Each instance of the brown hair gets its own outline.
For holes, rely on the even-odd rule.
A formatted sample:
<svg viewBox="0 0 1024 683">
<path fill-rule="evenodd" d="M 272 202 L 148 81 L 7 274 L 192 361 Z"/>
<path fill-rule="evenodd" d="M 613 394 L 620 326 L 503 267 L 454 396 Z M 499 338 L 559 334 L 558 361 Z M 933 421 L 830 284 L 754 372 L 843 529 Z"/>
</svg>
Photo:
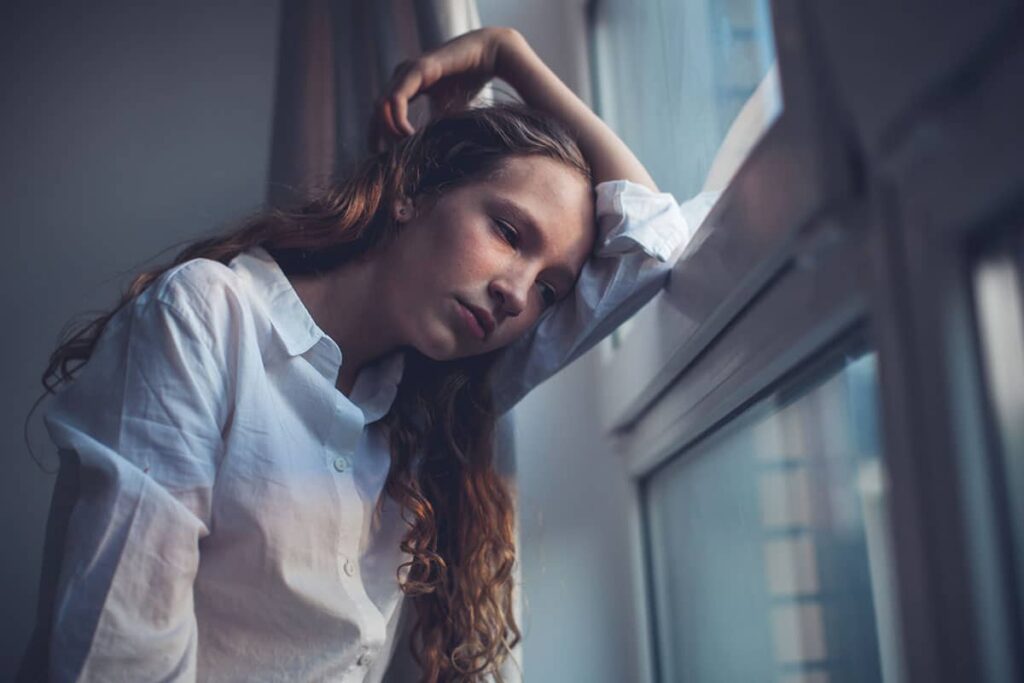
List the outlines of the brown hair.
<svg viewBox="0 0 1024 683">
<path fill-rule="evenodd" d="M 498 668 L 521 637 L 513 612 L 514 507 L 508 488 L 494 468 L 493 438 L 495 422 L 488 373 L 494 354 L 441 363 L 410 351 L 395 403 L 384 421 L 390 437 L 391 465 L 384 489 L 402 508 L 408 527 L 401 549 L 413 558 L 399 569 L 398 581 L 415 606 L 412 648 L 426 681 L 476 681 L 490 674 L 501 680 Z M 500 105 L 447 114 L 391 148 L 367 159 L 344 179 L 316 192 L 294 209 L 270 209 L 249 219 L 233 232 L 191 243 L 169 265 L 137 275 L 115 308 L 68 335 L 52 354 L 42 381 L 50 394 L 88 361 L 109 319 L 171 267 L 198 257 L 226 263 L 248 248 L 259 244 L 272 254 L 287 274 L 326 272 L 383 244 L 401 228 L 390 218 L 390 208 L 398 198 L 432 199 L 454 186 L 487 178 L 513 156 L 538 155 L 558 160 L 590 179 L 589 167 L 574 140 L 556 120 L 521 105 Z"/>
</svg>

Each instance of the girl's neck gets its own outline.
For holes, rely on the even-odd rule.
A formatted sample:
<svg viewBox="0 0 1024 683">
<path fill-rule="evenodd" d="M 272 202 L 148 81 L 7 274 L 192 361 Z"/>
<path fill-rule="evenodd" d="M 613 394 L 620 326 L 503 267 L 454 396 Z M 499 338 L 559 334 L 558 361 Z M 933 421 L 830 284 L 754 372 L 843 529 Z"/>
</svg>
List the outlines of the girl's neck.
<svg viewBox="0 0 1024 683">
<path fill-rule="evenodd" d="M 373 258 L 348 263 L 328 273 L 314 276 L 299 276 L 289 277 L 292 285 L 318 327 L 336 343 L 342 352 L 342 363 L 336 384 L 339 390 L 349 396 L 361 369 L 390 353 L 400 346 L 387 315 L 387 307 L 375 296 L 377 275 Z"/>
</svg>

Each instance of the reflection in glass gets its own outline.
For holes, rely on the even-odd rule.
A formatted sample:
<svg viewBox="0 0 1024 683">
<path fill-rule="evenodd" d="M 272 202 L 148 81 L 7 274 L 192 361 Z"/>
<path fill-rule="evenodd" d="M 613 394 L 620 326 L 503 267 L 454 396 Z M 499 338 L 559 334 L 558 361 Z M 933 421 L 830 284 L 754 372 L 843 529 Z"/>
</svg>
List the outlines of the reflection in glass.
<svg viewBox="0 0 1024 683">
<path fill-rule="evenodd" d="M 643 161 L 661 187 L 681 200 L 707 189 L 721 189 L 721 185 L 704 187 L 711 165 L 734 167 L 736 163 L 718 158 L 728 131 L 731 142 L 725 147 L 744 155 L 769 121 L 776 117 L 780 106 L 777 89 L 763 88 L 765 98 L 746 108 L 742 130 L 730 130 L 744 106 L 765 77 L 775 58 L 769 0 L 702 0 L 694 2 L 665 2 L 658 0 L 596 0 L 592 16 L 596 98 L 599 112 Z"/>
<path fill-rule="evenodd" d="M 844 358 L 751 407 L 729 425 L 651 474 L 644 485 L 659 681 L 709 683 L 743 681 L 838 683 L 900 680 L 886 508 L 886 480 L 881 461 L 876 416 L 877 375 L 874 353 Z"/>
<path fill-rule="evenodd" d="M 1010 523 L 1016 555 L 1018 591 L 1024 588 L 1024 303 L 1022 299 L 1022 271 L 1024 267 L 1024 249 L 1018 240 L 1015 256 L 1012 241 L 996 246 L 981 258 L 974 272 L 975 298 L 986 386 L 997 433 L 1002 478 L 994 485 L 1004 486 L 1009 506 Z M 1018 609 L 1024 614 L 1024 603 L 1019 602 Z M 1024 601 L 1024 596 L 1018 595 L 1018 601 Z"/>
</svg>

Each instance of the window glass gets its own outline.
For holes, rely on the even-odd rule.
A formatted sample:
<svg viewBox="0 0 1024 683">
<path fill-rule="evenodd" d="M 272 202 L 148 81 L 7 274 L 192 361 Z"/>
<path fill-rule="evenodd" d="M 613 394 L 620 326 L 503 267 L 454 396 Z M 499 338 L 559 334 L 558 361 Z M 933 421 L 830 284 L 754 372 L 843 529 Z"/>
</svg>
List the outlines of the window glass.
<svg viewBox="0 0 1024 683">
<path fill-rule="evenodd" d="M 742 121 L 736 120 L 775 60 L 768 0 L 699 0 L 691 3 L 665 0 L 599 0 L 591 7 L 595 100 L 599 112 L 646 165 L 661 187 L 682 200 L 701 192 L 712 163 L 732 169 L 748 149 L 780 107 L 777 88 L 764 87 L 760 97 L 748 107 Z M 729 148 L 716 160 L 723 142 L 733 124 Z M 720 183 L 708 189 L 722 189 Z"/>
<path fill-rule="evenodd" d="M 897 681 L 899 671 L 886 506 L 886 479 L 880 458 L 875 354 L 844 354 L 746 410 L 741 416 L 651 474 L 643 483 L 657 667 L 660 681 L 707 683 L 764 680 L 819 683 Z"/>
</svg>

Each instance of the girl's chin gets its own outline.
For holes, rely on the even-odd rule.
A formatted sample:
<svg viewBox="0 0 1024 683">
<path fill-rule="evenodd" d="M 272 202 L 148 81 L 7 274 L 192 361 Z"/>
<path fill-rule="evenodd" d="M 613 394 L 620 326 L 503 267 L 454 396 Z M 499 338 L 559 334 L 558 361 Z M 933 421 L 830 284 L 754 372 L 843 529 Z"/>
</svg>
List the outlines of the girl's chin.
<svg viewBox="0 0 1024 683">
<path fill-rule="evenodd" d="M 461 347 L 458 337 L 449 330 L 443 329 L 436 334 L 428 336 L 415 345 L 416 350 L 424 356 L 428 358 L 439 362 L 453 360 L 465 356 L 465 350 Z"/>
</svg>

